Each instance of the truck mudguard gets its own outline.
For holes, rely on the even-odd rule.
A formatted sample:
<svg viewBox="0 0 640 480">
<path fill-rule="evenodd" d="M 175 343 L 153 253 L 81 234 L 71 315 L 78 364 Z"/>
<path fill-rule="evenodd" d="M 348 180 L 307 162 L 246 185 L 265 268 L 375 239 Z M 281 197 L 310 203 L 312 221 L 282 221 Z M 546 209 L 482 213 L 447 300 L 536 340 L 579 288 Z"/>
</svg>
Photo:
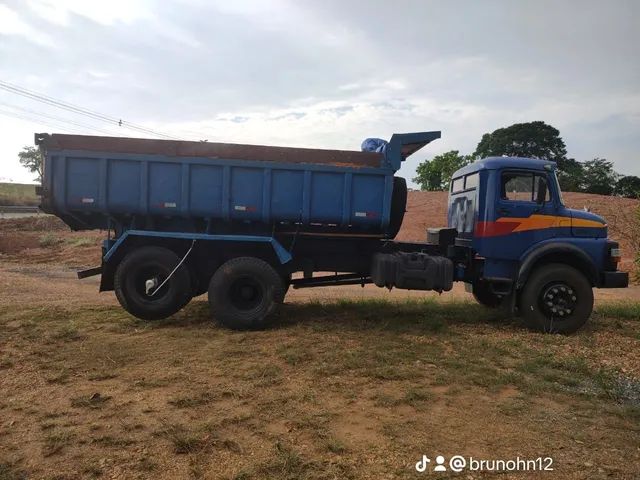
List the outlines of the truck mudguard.
<svg viewBox="0 0 640 480">
<path fill-rule="evenodd" d="M 553 241 L 542 245 L 536 246 L 531 250 L 525 253 L 521 261 L 516 284 L 516 288 L 522 287 L 536 264 L 545 257 L 558 256 L 558 262 L 566 263 L 576 267 L 586 275 L 593 285 L 598 284 L 598 269 L 591 258 L 580 248 L 572 244 L 565 242 L 557 242 Z"/>
<path fill-rule="evenodd" d="M 289 262 L 292 258 L 291 254 L 273 237 L 265 236 L 241 235 L 219 235 L 192 233 L 170 232 L 163 232 L 136 230 L 130 230 L 123 233 L 110 247 L 103 258 L 106 263 L 128 239 L 132 237 L 145 237 L 160 238 L 164 239 L 168 238 L 189 240 L 193 240 L 233 242 L 263 243 L 269 243 L 281 264 Z"/>
</svg>

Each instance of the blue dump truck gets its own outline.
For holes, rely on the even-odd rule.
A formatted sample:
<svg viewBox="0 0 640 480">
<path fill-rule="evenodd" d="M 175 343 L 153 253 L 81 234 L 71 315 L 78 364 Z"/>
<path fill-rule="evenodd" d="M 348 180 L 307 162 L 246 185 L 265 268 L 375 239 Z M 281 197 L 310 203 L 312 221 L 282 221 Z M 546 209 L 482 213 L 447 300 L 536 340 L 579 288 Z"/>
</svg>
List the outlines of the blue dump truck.
<svg viewBox="0 0 640 480">
<path fill-rule="evenodd" d="M 101 266 L 77 273 L 80 278 L 101 274 L 100 291 L 113 291 L 124 309 L 138 318 L 151 320 L 165 318 L 181 310 L 193 297 L 207 292 L 213 317 L 227 327 L 238 329 L 261 328 L 290 288 L 373 283 L 379 287 L 448 292 L 455 281 L 465 282 L 478 302 L 488 307 L 505 307 L 522 316 L 527 327 L 538 331 L 569 333 L 578 330 L 589 318 L 593 305 L 593 288 L 620 288 L 628 286 L 628 274 L 616 270 L 621 254 L 617 243 L 608 239 L 606 222 L 595 214 L 565 208 L 552 162 L 520 158 L 489 158 L 475 162 L 454 173 L 450 187 L 447 227 L 427 229 L 425 242 L 403 242 L 394 240 L 404 218 L 407 196 L 406 180 L 393 176 L 406 158 L 440 136 L 440 132 L 395 134 L 379 153 L 92 136 L 36 134 L 36 142 L 44 154 L 44 173 L 41 187 L 42 209 L 59 217 L 74 230 L 105 229 Z"/>
</svg>

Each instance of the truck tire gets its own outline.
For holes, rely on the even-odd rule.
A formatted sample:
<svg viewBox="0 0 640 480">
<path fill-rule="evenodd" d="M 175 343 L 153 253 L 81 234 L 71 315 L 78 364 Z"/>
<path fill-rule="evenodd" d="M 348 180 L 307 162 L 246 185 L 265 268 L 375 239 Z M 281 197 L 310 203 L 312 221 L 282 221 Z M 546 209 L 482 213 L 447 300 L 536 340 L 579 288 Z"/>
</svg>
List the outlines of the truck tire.
<svg viewBox="0 0 640 480">
<path fill-rule="evenodd" d="M 237 330 L 256 329 L 264 328 L 266 324 L 266 319 L 274 310 L 277 304 L 282 302 L 284 295 L 284 287 L 282 277 L 273 267 L 263 260 L 252 257 L 237 257 L 228 261 L 218 268 L 212 277 L 209 286 L 208 295 L 210 307 L 213 317 L 226 327 Z"/>
<path fill-rule="evenodd" d="M 530 329 L 541 332 L 570 334 L 574 332 L 584 325 L 590 316 L 593 308 L 593 293 L 590 281 L 578 270 L 566 264 L 553 263 L 536 268 L 524 286 L 519 299 L 519 307 L 526 325 Z"/>
<path fill-rule="evenodd" d="M 406 210 L 408 192 L 405 178 L 393 176 L 393 184 L 392 197 L 390 209 L 390 221 L 387 233 L 390 238 L 395 238 L 401 228 Z"/>
<path fill-rule="evenodd" d="M 185 265 L 180 266 L 166 284 L 156 294 L 150 295 L 170 274 L 180 261 L 179 257 L 172 251 L 163 247 L 150 246 L 138 248 L 131 252 L 121 261 L 116 270 L 114 280 L 114 288 L 117 299 L 125 310 L 136 317 L 145 320 L 156 320 L 166 318 L 177 312 L 190 301 L 192 293 L 190 273 Z M 152 280 L 152 285 L 148 284 Z"/>
<path fill-rule="evenodd" d="M 490 284 L 486 282 L 481 281 L 473 284 L 473 295 L 477 302 L 482 305 L 488 308 L 496 308 L 500 307 L 503 303 L 504 297 L 499 296 L 491 291 Z"/>
</svg>

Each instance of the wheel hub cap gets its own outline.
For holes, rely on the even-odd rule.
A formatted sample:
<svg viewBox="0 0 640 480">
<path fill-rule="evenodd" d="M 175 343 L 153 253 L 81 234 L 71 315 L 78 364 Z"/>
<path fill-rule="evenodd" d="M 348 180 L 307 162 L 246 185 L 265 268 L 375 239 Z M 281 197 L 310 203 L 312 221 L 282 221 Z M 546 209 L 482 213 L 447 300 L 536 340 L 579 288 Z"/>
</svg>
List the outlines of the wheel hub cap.
<svg viewBox="0 0 640 480">
<path fill-rule="evenodd" d="M 146 294 L 150 296 L 155 290 L 159 284 L 157 276 L 149 279 L 148 278 L 145 282 L 145 290 Z"/>
<path fill-rule="evenodd" d="M 557 282 L 548 286 L 542 293 L 540 300 L 542 309 L 547 315 L 560 318 L 570 316 L 574 311 L 577 304 L 577 297 L 573 288 L 566 284 L 561 282 Z"/>
</svg>

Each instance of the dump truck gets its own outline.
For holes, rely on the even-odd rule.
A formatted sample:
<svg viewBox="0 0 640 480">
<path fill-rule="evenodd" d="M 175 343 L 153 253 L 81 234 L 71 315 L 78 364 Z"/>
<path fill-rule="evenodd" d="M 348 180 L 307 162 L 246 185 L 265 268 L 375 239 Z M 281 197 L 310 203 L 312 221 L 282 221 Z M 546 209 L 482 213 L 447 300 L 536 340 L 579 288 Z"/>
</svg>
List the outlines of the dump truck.
<svg viewBox="0 0 640 480">
<path fill-rule="evenodd" d="M 136 317 L 147 320 L 163 319 L 181 310 L 193 297 L 207 293 L 213 318 L 234 330 L 263 328 L 290 288 L 372 284 L 389 289 L 450 291 L 454 282 L 464 282 L 477 301 L 489 308 L 504 308 L 521 316 L 526 327 L 543 332 L 572 333 L 589 319 L 593 306 L 593 288 L 626 288 L 629 274 L 617 270 L 621 254 L 618 243 L 608 239 L 606 221 L 593 213 L 569 209 L 564 205 L 553 162 L 536 159 L 497 157 L 478 160 L 454 173 L 450 184 L 447 227 L 428 228 L 423 242 L 403 242 L 395 239 L 404 218 L 407 198 L 407 181 L 395 175 L 406 158 L 442 135 L 437 131 L 396 134 L 377 152 L 348 151 L 58 134 L 35 134 L 35 141 L 43 153 L 44 174 L 39 192 L 42 210 L 60 217 L 72 230 L 105 230 L 101 266 L 77 272 L 79 278 L 101 274 L 100 291 L 113 291 L 124 309 Z"/>
</svg>

